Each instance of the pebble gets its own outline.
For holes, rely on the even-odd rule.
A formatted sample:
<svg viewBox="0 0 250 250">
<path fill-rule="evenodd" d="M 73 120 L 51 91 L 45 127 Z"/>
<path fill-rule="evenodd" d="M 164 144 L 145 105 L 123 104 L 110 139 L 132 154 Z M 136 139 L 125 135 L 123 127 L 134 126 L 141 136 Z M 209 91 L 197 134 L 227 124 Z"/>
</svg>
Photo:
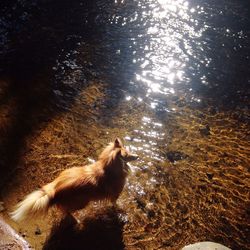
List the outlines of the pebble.
<svg viewBox="0 0 250 250">
<path fill-rule="evenodd" d="M 24 238 L 28 235 L 27 234 L 26 232 L 21 232 L 23 231 L 19 230 L 19 234 Z"/>
<path fill-rule="evenodd" d="M 210 135 L 210 129 L 209 125 L 207 125 L 204 127 L 199 129 L 201 135 L 206 136 Z"/>
<path fill-rule="evenodd" d="M 170 162 L 174 162 L 177 161 L 182 160 L 188 157 L 188 155 L 186 155 L 186 154 L 179 151 L 170 151 L 166 153 L 167 158 Z"/>
<path fill-rule="evenodd" d="M 141 209 L 142 210 L 144 210 L 146 205 L 144 201 L 138 198 L 136 198 L 137 207 Z"/>
<path fill-rule="evenodd" d="M 37 226 L 35 230 L 35 235 L 41 235 L 42 232 L 41 231 L 39 227 Z"/>
<path fill-rule="evenodd" d="M 180 250 L 231 250 L 231 249 L 227 247 L 217 243 L 213 242 L 200 242 L 186 246 Z"/>
<path fill-rule="evenodd" d="M 211 115 L 215 115 L 218 111 L 218 109 L 213 107 L 210 107 L 212 108 L 208 108 L 210 109 L 208 110 Z"/>
<path fill-rule="evenodd" d="M 206 174 L 209 180 L 212 180 L 214 176 L 214 174 L 212 173 L 208 173 Z"/>
</svg>

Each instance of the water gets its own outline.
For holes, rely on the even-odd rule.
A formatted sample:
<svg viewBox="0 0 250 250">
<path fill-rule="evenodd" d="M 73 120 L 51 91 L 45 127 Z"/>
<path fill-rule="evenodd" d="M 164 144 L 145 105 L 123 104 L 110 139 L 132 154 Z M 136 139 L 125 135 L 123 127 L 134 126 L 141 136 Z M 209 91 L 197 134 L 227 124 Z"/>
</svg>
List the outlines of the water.
<svg viewBox="0 0 250 250">
<path fill-rule="evenodd" d="M 47 218 L 18 225 L 11 223 L 37 249 L 54 249 L 56 244 L 66 247 L 79 244 L 86 245 L 90 250 L 96 234 L 100 245 L 94 245 L 96 250 L 100 246 L 105 249 L 179 249 L 185 245 L 200 241 L 214 241 L 235 249 L 249 249 L 249 90 L 250 22 L 248 1 L 186 1 L 182 0 L 112 1 L 98 1 L 50 2 L 38 1 L 14 1 L 2 3 L 0 24 L 1 64 L 0 99 L 0 129 L 1 173 L 2 199 L 5 203 L 6 209 L 4 216 L 8 220 L 7 211 L 26 194 L 49 181 L 65 168 L 82 165 L 93 160 L 108 142 L 118 136 L 124 139 L 126 145 L 140 156 L 140 160 L 131 164 L 131 172 L 125 189 L 118 202 L 122 211 L 111 211 L 102 204 L 95 204 L 78 214 L 84 226 L 68 232 L 60 223 L 50 231 L 57 215 L 55 211 L 50 212 Z M 34 234 L 38 225 L 41 230 L 41 235 Z"/>
</svg>

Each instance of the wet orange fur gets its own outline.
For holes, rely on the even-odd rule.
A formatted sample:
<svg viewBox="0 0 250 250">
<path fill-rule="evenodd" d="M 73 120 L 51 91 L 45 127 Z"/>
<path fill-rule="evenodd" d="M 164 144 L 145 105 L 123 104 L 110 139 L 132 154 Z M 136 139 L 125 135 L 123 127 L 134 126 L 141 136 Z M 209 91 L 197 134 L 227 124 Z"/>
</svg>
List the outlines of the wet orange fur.
<svg viewBox="0 0 250 250">
<path fill-rule="evenodd" d="M 43 211 L 47 209 L 51 206 L 55 205 L 65 212 L 73 212 L 83 208 L 91 201 L 102 200 L 106 199 L 115 202 L 119 196 L 123 189 L 128 171 L 127 161 L 135 160 L 137 156 L 130 154 L 124 147 L 121 141 L 117 138 L 114 143 L 109 144 L 103 151 L 95 163 L 81 167 L 75 167 L 62 171 L 56 179 L 50 183 L 42 187 L 40 193 L 38 193 L 21 202 L 18 209 L 12 213 L 12 218 L 17 221 L 25 219 L 28 216 L 34 214 L 39 214 L 40 210 Z M 41 202 L 43 197 L 47 197 L 47 202 Z"/>
<path fill-rule="evenodd" d="M 51 183 L 43 187 L 44 190 L 50 190 L 51 198 L 51 204 L 59 205 L 62 209 L 68 212 L 74 211 L 83 208 L 91 201 L 107 199 L 115 202 L 119 196 L 123 189 L 128 171 L 128 167 L 125 161 L 121 159 L 120 155 L 122 150 L 125 150 L 129 154 L 123 146 L 120 140 L 118 138 L 115 143 L 113 143 L 106 147 L 99 157 L 98 161 L 92 164 L 81 167 L 76 167 L 65 170 Z"/>
</svg>

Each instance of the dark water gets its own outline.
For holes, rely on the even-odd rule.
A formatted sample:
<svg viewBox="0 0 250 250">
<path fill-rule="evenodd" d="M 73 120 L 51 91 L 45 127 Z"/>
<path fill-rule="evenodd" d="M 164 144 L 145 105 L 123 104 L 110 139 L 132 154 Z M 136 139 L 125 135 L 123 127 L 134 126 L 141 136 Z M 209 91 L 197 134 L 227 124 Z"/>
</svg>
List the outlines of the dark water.
<svg viewBox="0 0 250 250">
<path fill-rule="evenodd" d="M 140 160 L 132 164 L 127 186 L 119 200 L 121 211 L 111 211 L 102 204 L 95 204 L 78 215 L 83 222 L 80 228 L 64 229 L 62 222 L 52 228 L 54 212 L 50 213 L 47 219 L 14 226 L 37 249 L 73 249 L 72 244 L 84 246 L 88 249 L 179 249 L 185 245 L 201 241 L 214 241 L 235 249 L 250 249 L 249 147 L 250 19 L 250 1 L 225 0 L 221 1 L 148 0 L 144 1 L 78 1 L 13 1 L 0 2 L 0 153 L 1 195 L 7 211 L 27 193 L 49 181 L 62 169 L 83 164 L 96 158 L 102 147 L 118 135 L 140 156 Z M 41 229 L 42 235 L 34 234 L 38 225 Z"/>
</svg>

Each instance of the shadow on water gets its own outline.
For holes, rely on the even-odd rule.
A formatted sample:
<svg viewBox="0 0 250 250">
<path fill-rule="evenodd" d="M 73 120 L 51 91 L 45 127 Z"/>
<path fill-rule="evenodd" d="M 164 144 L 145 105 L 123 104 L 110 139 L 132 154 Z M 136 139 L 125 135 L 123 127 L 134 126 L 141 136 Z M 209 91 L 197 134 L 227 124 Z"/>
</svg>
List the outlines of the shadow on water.
<svg viewBox="0 0 250 250">
<path fill-rule="evenodd" d="M 93 215 L 88 215 L 88 218 L 84 219 L 82 223 L 78 224 L 71 218 L 67 217 L 61 220 L 59 224 L 55 225 L 52 229 L 50 234 L 45 243 L 43 250 L 62 249 L 70 249 L 75 250 L 79 249 L 94 250 L 124 250 L 123 235 L 123 223 L 119 217 L 119 214 L 115 210 L 109 209 L 97 212 Z"/>
<path fill-rule="evenodd" d="M 14 1 L 3 4 L 1 22 L 4 32 L 1 42 L 3 46 L 0 62 L 0 107 L 2 114 L 0 132 L 1 139 L 0 148 L 1 159 L 0 164 L 0 175 L 7 177 L 0 180 L 1 187 L 21 161 L 26 149 L 25 142 L 32 133 L 49 122 L 55 116 L 63 112 L 74 103 L 76 96 L 88 85 L 88 81 L 98 77 L 92 71 L 101 72 L 107 70 L 104 65 L 108 66 L 108 70 L 112 68 L 111 76 L 120 72 L 125 65 L 115 65 L 111 58 L 116 56 L 116 44 L 123 40 L 123 46 L 128 64 L 132 59 L 132 51 L 127 48 L 128 44 L 124 31 L 122 37 L 116 37 L 117 30 L 122 27 L 122 23 L 109 26 L 105 24 L 112 14 L 114 7 L 113 1 L 106 2 L 104 7 L 102 1 L 75 1 L 71 2 L 51 1 L 39 2 L 41 1 L 23 2 Z M 58 62 L 74 51 L 78 46 L 78 52 L 82 55 L 79 68 L 71 70 L 64 65 L 57 65 Z M 71 84 L 62 84 L 65 75 L 69 75 L 69 71 L 80 70 L 82 78 Z M 108 84 L 107 89 L 114 89 L 115 85 L 123 84 L 123 76 L 119 77 L 121 83 L 113 82 L 114 78 L 104 79 Z M 106 91 L 112 95 L 116 95 L 116 102 L 107 104 L 108 108 L 114 108 L 122 94 L 118 91 Z M 58 66 L 57 70 L 53 69 L 54 65 Z M 111 65 L 107 65 L 112 61 Z"/>
<path fill-rule="evenodd" d="M 6 177 L 1 179 L 1 185 L 3 185 L 6 180 L 18 164 L 20 155 L 25 152 L 25 138 L 30 135 L 35 128 L 39 126 L 49 118 L 52 113 L 49 106 L 51 101 L 50 98 L 50 94 L 46 92 L 48 89 L 41 91 L 37 89 L 38 85 L 37 83 L 35 89 L 33 84 L 26 84 L 27 78 L 24 83 L 20 78 L 17 85 L 15 85 L 15 81 L 8 83 L 8 91 L 11 93 L 6 93 L 6 97 L 5 104 L 2 104 L 2 108 L 8 107 L 7 108 L 10 114 L 6 114 L 5 120 L 2 124 L 1 132 L 3 140 L 1 140 L 0 149 L 2 157 L 1 162 L 1 175 Z M 44 112 L 48 113 L 45 116 Z M 11 117 L 7 116 L 11 115 Z"/>
<path fill-rule="evenodd" d="M 57 113 L 61 110 L 52 108 L 54 98 L 51 66 L 62 48 L 62 44 L 64 40 L 71 33 L 70 24 L 65 18 L 68 8 L 65 6 L 57 10 L 57 15 L 52 14 L 53 6 L 42 6 L 39 10 L 32 6 L 19 6 L 18 3 L 12 4 L 4 9 L 6 17 L 6 23 L 10 25 L 9 30 L 7 35 L 10 40 L 7 51 L 1 58 L 1 104 L 0 108 L 6 111 L 2 119 L 1 137 L 4 138 L 1 142 L 0 148 L 2 157 L 1 162 L 1 176 L 6 176 L 6 179 L 1 179 L 1 186 L 17 166 L 25 149 L 25 142 L 27 137 L 31 135 L 36 128 L 46 122 Z M 63 29 L 59 31 L 57 26 L 63 23 Z M 74 4 L 72 4 L 69 9 L 74 8 Z M 29 13 L 31 7 L 33 13 Z"/>
</svg>

